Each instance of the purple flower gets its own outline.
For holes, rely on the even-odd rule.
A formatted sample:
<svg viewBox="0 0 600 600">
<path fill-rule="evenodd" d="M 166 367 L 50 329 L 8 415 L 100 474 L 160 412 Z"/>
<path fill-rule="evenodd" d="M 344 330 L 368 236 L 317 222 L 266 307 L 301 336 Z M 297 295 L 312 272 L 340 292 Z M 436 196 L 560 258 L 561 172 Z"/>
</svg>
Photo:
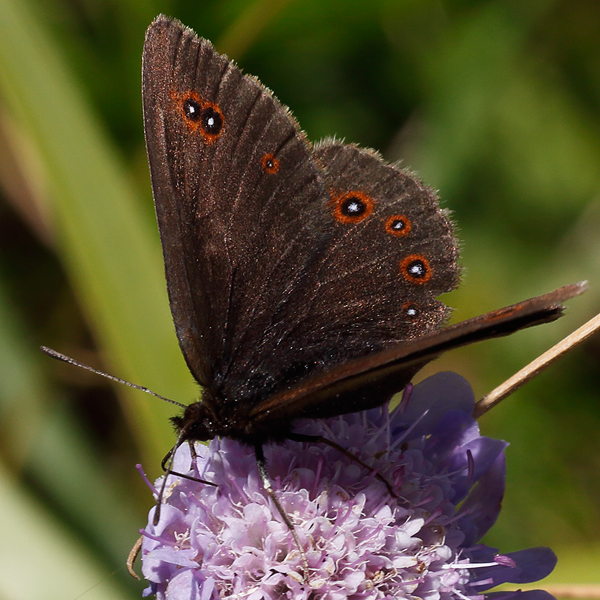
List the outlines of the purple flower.
<svg viewBox="0 0 600 600">
<path fill-rule="evenodd" d="M 504 489 L 506 443 L 481 436 L 472 414 L 475 399 L 467 381 L 453 373 L 439 373 L 405 392 L 401 404 L 390 414 L 388 406 L 325 420 L 298 421 L 295 431 L 329 438 L 355 453 L 392 484 L 398 498 L 391 497 L 383 483 L 371 472 L 325 444 L 286 442 L 265 446 L 268 468 L 277 496 L 294 525 L 309 566 L 309 578 L 303 577 L 303 557 L 260 481 L 253 449 L 228 439 L 214 439 L 208 447 L 196 443 L 198 458 L 193 469 L 189 446 L 183 444 L 176 453 L 174 470 L 216 483 L 218 488 L 170 475 L 158 525 L 152 525 L 154 509 L 150 511 L 142 548 L 143 574 L 150 583 L 144 594 L 175 600 L 233 598 L 247 600 L 309 599 L 314 600 L 359 600 L 393 598 L 436 600 L 488 598 L 508 599 L 519 594 L 519 600 L 544 600 L 553 598 L 543 591 L 485 593 L 502 582 L 528 583 L 550 574 L 557 560 L 548 548 L 537 548 L 504 555 L 478 542 L 498 517 Z"/>
</svg>

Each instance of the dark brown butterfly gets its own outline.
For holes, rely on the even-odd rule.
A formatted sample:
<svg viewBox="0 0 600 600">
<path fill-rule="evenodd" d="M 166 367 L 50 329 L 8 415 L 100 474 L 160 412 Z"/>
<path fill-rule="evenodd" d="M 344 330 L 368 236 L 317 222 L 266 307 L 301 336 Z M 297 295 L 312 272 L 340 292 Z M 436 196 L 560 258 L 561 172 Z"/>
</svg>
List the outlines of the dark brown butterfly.
<svg viewBox="0 0 600 600">
<path fill-rule="evenodd" d="M 449 311 L 436 297 L 458 285 L 457 244 L 448 214 L 439 207 L 436 194 L 409 172 L 385 163 L 375 152 L 330 140 L 312 147 L 286 108 L 256 79 L 245 75 L 209 43 L 178 22 L 160 15 L 148 29 L 143 56 L 143 96 L 146 140 L 172 313 L 181 349 L 194 377 L 203 388 L 202 401 L 189 405 L 182 416 L 172 419 L 179 430 L 179 442 L 227 436 L 260 448 L 264 441 L 291 437 L 294 418 L 334 416 L 377 406 L 404 387 L 419 369 L 446 350 L 556 319 L 562 314 L 561 302 L 584 291 L 581 283 L 442 329 Z"/>
</svg>

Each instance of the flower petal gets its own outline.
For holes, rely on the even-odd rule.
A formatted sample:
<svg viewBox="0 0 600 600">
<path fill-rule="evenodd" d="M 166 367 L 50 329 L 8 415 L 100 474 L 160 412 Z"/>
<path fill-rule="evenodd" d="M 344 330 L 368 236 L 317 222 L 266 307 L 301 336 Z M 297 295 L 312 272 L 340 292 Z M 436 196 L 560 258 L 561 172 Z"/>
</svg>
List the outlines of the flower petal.
<svg viewBox="0 0 600 600">
<path fill-rule="evenodd" d="M 458 522 L 465 536 L 463 544 L 467 547 L 471 546 L 483 537 L 496 521 L 500 511 L 505 488 L 506 461 L 504 453 L 500 453 L 487 471 L 477 482 L 462 505 L 460 511 L 466 516 Z"/>
<path fill-rule="evenodd" d="M 456 410 L 471 415 L 473 411 L 475 400 L 473 392 L 468 382 L 458 374 L 451 372 L 439 372 L 414 386 L 408 402 L 400 404 L 392 414 L 392 427 L 405 426 L 418 422 L 412 432 L 412 436 L 426 435 L 430 433 L 439 419 L 450 410 Z"/>
<path fill-rule="evenodd" d="M 500 565 L 477 569 L 472 583 L 490 578 L 491 583 L 478 589 L 489 589 L 503 583 L 530 583 L 544 578 L 551 573 L 556 565 L 557 557 L 551 549 L 546 547 L 538 547 L 505 554 L 514 561 L 515 567 Z M 479 562 L 492 562 L 497 553 L 494 548 L 482 547 L 471 554 L 471 559 L 475 558 Z"/>
</svg>

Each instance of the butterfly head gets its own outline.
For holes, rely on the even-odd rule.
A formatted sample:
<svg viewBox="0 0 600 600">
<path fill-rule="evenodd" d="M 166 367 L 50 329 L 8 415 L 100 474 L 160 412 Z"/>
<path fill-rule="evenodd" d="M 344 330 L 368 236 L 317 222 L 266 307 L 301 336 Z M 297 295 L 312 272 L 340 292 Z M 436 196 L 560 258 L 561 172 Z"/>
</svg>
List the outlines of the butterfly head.
<svg viewBox="0 0 600 600">
<path fill-rule="evenodd" d="M 268 419 L 254 421 L 243 409 L 226 411 L 228 404 L 211 402 L 207 397 L 206 390 L 202 400 L 186 406 L 183 414 L 170 418 L 177 432 L 178 445 L 187 441 L 208 441 L 216 437 L 227 437 L 252 446 L 271 440 L 285 439 L 289 433 L 292 421 L 278 419 L 276 428 Z"/>
<path fill-rule="evenodd" d="M 209 409 L 208 405 L 202 402 L 194 402 L 186 407 L 182 415 L 172 417 L 171 420 L 177 431 L 179 444 L 185 441 L 207 441 L 214 438 L 219 433 L 216 420 Z"/>
</svg>

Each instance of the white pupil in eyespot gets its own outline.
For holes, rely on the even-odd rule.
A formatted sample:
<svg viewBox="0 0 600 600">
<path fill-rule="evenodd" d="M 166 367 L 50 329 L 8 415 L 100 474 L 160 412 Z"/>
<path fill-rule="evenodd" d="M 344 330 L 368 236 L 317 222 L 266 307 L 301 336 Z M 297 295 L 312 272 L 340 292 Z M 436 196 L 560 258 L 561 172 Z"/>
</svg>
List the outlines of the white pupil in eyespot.
<svg viewBox="0 0 600 600">
<path fill-rule="evenodd" d="M 360 205 L 356 202 L 350 202 L 347 207 L 347 211 L 350 213 L 355 213 L 360 212 Z"/>
</svg>

